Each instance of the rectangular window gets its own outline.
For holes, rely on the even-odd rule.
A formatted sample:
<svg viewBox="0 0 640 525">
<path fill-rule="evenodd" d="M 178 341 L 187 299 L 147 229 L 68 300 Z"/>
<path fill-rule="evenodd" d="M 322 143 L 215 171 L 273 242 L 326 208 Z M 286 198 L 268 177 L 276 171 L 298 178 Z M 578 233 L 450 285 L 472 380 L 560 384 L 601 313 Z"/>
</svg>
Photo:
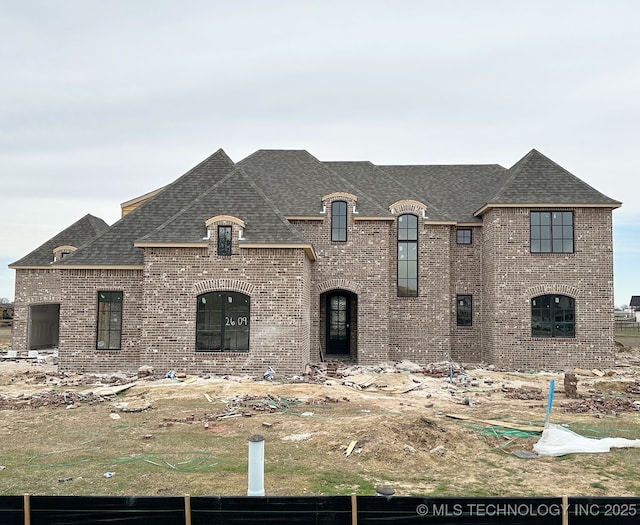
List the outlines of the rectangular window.
<svg viewBox="0 0 640 525">
<path fill-rule="evenodd" d="M 456 295 L 457 315 L 457 326 L 472 326 L 472 295 Z"/>
<path fill-rule="evenodd" d="M 232 256 L 232 226 L 218 226 L 218 233 L 217 254 L 220 256 Z"/>
<path fill-rule="evenodd" d="M 531 253 L 574 253 L 573 219 L 573 212 L 569 211 L 531 211 L 530 216 L 530 249 Z"/>
<path fill-rule="evenodd" d="M 335 201 L 332 203 L 331 216 L 331 240 L 335 242 L 343 242 L 347 240 L 347 203 L 343 201 Z"/>
<path fill-rule="evenodd" d="M 456 231 L 456 244 L 472 244 L 472 230 L 468 228 L 458 228 Z"/>
<path fill-rule="evenodd" d="M 123 291 L 99 291 L 98 296 L 97 335 L 96 348 L 100 350 L 121 350 L 122 318 Z"/>
</svg>

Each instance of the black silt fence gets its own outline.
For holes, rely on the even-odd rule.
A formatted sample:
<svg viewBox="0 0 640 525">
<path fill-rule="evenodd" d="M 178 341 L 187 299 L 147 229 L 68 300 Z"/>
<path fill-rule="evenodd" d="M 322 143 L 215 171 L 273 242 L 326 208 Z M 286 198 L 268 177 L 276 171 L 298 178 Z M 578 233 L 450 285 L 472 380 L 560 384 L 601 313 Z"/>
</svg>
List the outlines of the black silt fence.
<svg viewBox="0 0 640 525">
<path fill-rule="evenodd" d="M 324 497 L 127 497 L 105 496 L 88 497 L 72 496 L 0 496 L 0 525 L 245 525 L 249 524 L 324 525 L 352 525 L 417 524 L 446 525 L 450 524 L 491 525 L 505 524 L 514 525 L 628 525 L 640 523 L 640 498 L 589 498 L 585 497 L 507 498 L 441 498 L 358 496 Z"/>
</svg>

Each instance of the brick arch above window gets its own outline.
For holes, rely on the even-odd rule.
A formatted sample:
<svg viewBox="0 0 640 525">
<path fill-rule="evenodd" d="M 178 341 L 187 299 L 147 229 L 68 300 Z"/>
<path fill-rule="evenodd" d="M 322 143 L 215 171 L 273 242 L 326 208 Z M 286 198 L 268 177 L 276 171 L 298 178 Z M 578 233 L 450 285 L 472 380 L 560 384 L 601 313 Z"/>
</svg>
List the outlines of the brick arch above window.
<svg viewBox="0 0 640 525">
<path fill-rule="evenodd" d="M 404 199 L 392 203 L 389 207 L 390 212 L 397 216 L 409 213 L 424 217 L 426 214 L 427 209 L 427 205 L 419 201 L 410 199 Z"/>
<path fill-rule="evenodd" d="M 565 295 L 577 299 L 580 297 L 580 290 L 567 284 L 542 283 L 525 290 L 524 297 L 527 302 L 536 297 L 543 295 L 547 295 L 551 294 L 556 295 Z"/>
<path fill-rule="evenodd" d="M 58 261 L 68 255 L 76 251 L 78 249 L 74 246 L 70 245 L 62 245 L 54 248 L 53 251 L 54 257 L 54 261 Z"/>
<path fill-rule="evenodd" d="M 358 203 L 357 202 L 358 197 L 356 195 L 346 192 L 335 192 L 324 195 L 322 198 L 322 204 L 326 206 L 332 202 L 337 200 L 352 201 L 352 204 Z"/>
<path fill-rule="evenodd" d="M 193 289 L 194 295 L 201 295 L 201 294 L 213 291 L 233 291 L 242 293 L 249 296 L 253 295 L 255 291 L 255 286 L 250 283 L 236 279 L 208 279 L 210 280 L 201 281 L 194 284 Z"/>
<path fill-rule="evenodd" d="M 210 218 L 205 221 L 205 226 L 209 227 L 214 224 L 218 223 L 222 223 L 226 224 L 231 223 L 236 224 L 243 228 L 245 227 L 245 222 L 241 219 L 237 217 L 229 215 L 217 215 Z"/>
<path fill-rule="evenodd" d="M 316 284 L 316 289 L 318 293 L 323 293 L 330 290 L 339 289 L 345 290 L 353 293 L 360 294 L 360 289 L 359 285 L 355 282 L 347 279 L 339 278 L 334 279 L 330 279 Z"/>
</svg>

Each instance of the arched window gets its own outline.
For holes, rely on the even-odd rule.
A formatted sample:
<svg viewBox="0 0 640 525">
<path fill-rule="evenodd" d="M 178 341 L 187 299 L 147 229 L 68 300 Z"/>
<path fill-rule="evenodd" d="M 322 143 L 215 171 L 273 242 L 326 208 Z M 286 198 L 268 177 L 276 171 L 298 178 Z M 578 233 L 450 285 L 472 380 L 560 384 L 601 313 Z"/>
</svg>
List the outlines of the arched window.
<svg viewBox="0 0 640 525">
<path fill-rule="evenodd" d="M 347 240 L 347 203 L 344 201 L 333 201 L 331 208 L 331 240 L 335 242 L 343 242 Z"/>
<path fill-rule="evenodd" d="M 575 337 L 575 299 L 564 295 L 541 295 L 531 299 L 531 332 L 533 337 Z"/>
<path fill-rule="evenodd" d="M 249 352 L 250 313 L 250 297 L 244 294 L 236 292 L 217 291 L 203 294 L 197 297 L 196 342 L 196 350 L 214 352 Z"/>
<path fill-rule="evenodd" d="M 398 240 L 397 253 L 397 295 L 400 297 L 416 297 L 418 294 L 418 221 L 415 215 L 407 214 L 398 216 L 397 236 Z"/>
</svg>

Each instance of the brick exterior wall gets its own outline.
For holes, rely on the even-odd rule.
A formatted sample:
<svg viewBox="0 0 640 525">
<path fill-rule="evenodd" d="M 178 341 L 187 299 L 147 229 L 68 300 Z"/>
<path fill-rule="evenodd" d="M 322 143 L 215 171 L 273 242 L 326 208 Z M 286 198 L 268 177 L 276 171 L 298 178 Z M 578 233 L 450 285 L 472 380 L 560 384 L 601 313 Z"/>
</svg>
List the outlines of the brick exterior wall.
<svg viewBox="0 0 640 525">
<path fill-rule="evenodd" d="M 456 244 L 456 227 L 451 227 L 450 232 L 451 260 L 450 272 L 451 276 L 450 306 L 451 310 L 451 358 L 456 361 L 467 362 L 481 362 L 483 358 L 482 345 L 483 302 L 482 271 L 483 232 L 481 227 L 472 227 L 472 244 Z M 457 326 L 457 310 L 456 295 L 472 295 L 472 326 Z"/>
<path fill-rule="evenodd" d="M 567 369 L 574 367 L 604 367 L 612 365 L 614 356 L 612 223 L 610 209 L 574 208 L 574 254 L 530 254 L 529 209 L 497 208 L 487 213 L 484 218 L 483 268 L 484 324 L 482 346 L 485 361 L 511 367 L 532 368 Z M 531 336 L 531 299 L 542 294 L 563 294 L 575 298 L 576 338 L 535 338 Z"/>
<path fill-rule="evenodd" d="M 154 366 L 157 375 L 173 370 L 196 374 L 260 374 L 270 365 L 280 375 L 300 374 L 307 363 L 327 358 L 325 295 L 340 289 L 351 297 L 351 355 L 345 357 L 364 365 L 406 359 L 422 364 L 451 359 L 466 362 L 484 361 L 508 367 L 562 369 L 574 367 L 605 367 L 612 364 L 614 354 L 612 285 L 613 273 L 611 209 L 573 209 L 575 254 L 531 254 L 529 250 L 529 209 L 495 208 L 484 214 L 482 227 L 474 227 L 472 245 L 456 245 L 455 225 L 428 223 L 421 218 L 421 209 L 408 205 L 396 212 L 418 214 L 418 297 L 398 297 L 396 287 L 397 257 L 397 228 L 394 220 L 357 220 L 357 203 L 342 195 L 328 198 L 323 220 L 291 220 L 293 224 L 313 246 L 318 260 L 311 261 L 302 248 L 241 248 L 238 241 L 238 222 L 222 220 L 209 225 L 211 237 L 206 248 L 145 248 L 144 270 L 17 269 L 13 349 L 28 351 L 29 306 L 36 304 L 60 304 L 60 369 L 90 372 L 133 371 L 145 363 Z M 195 349 L 197 298 L 204 293 L 224 290 L 244 293 L 250 297 L 250 352 L 200 352 Z M 568 295 L 576 299 L 576 338 L 532 338 L 530 298 L 553 293 Z M 122 350 L 96 350 L 97 292 L 124 291 Z M 348 200 L 347 242 L 331 242 L 331 199 Z M 456 294 L 473 296 L 473 325 L 459 328 L 456 322 Z M 217 256 L 217 225 L 233 226 L 232 256 Z"/>
<path fill-rule="evenodd" d="M 12 348 L 23 353 L 29 350 L 28 338 L 30 306 L 42 304 L 59 304 L 59 366 L 62 371 L 93 372 L 133 371 L 137 369 L 139 361 L 140 320 L 142 289 L 142 272 L 134 270 L 95 270 L 17 269 L 16 274 L 16 305 Z M 122 350 L 96 350 L 96 338 L 98 291 L 124 291 L 123 305 Z"/>
<path fill-rule="evenodd" d="M 12 333 L 12 349 L 23 353 L 29 350 L 28 344 L 29 310 L 30 306 L 42 304 L 61 304 L 62 298 L 60 272 L 49 269 L 16 269 L 16 275 L 14 315 Z"/>
<path fill-rule="evenodd" d="M 425 223 L 419 218 L 418 225 L 418 297 L 398 297 L 396 286 L 397 252 L 397 230 L 394 223 L 391 234 L 392 241 L 390 246 L 391 262 L 389 287 L 390 303 L 390 359 L 395 360 L 407 359 L 422 364 L 449 359 L 451 349 L 450 344 L 451 303 L 450 295 L 450 226 Z"/>
<path fill-rule="evenodd" d="M 315 249 L 317 260 L 311 263 L 311 280 L 310 313 L 311 334 L 310 345 L 312 362 L 327 357 L 325 336 L 326 326 L 326 313 L 324 307 L 324 293 L 341 289 L 351 293 L 351 358 L 362 364 L 373 364 L 390 359 L 389 353 L 390 279 L 395 280 L 395 246 L 391 247 L 390 233 L 394 227 L 391 221 L 366 221 L 354 220 L 353 210 L 354 202 L 348 202 L 347 231 L 347 242 L 331 242 L 331 206 L 327 204 L 327 218 L 322 221 L 292 221 L 293 225 L 312 243 Z"/>
<path fill-rule="evenodd" d="M 60 272 L 63 296 L 60 314 L 60 334 L 59 365 L 61 370 L 79 372 L 108 372 L 119 371 L 128 372 L 137 370 L 140 363 L 139 358 L 141 338 L 142 271 L 121 269 L 105 270 L 86 270 L 65 270 Z M 122 337 L 120 350 L 96 349 L 97 329 L 98 294 L 101 291 L 123 291 L 122 316 Z"/>
<path fill-rule="evenodd" d="M 202 374 L 214 373 L 219 374 L 263 374 L 270 365 L 280 374 L 299 374 L 309 360 L 309 340 L 308 285 L 309 264 L 302 249 L 239 249 L 234 232 L 233 256 L 217 256 L 217 240 L 212 238 L 208 249 L 186 248 L 149 248 L 145 249 L 144 294 L 142 308 L 142 321 L 140 362 L 166 372 L 171 370 Z M 195 351 L 197 297 L 202 293 L 221 290 L 241 292 L 250 297 L 250 352 L 211 352 Z"/>
</svg>

